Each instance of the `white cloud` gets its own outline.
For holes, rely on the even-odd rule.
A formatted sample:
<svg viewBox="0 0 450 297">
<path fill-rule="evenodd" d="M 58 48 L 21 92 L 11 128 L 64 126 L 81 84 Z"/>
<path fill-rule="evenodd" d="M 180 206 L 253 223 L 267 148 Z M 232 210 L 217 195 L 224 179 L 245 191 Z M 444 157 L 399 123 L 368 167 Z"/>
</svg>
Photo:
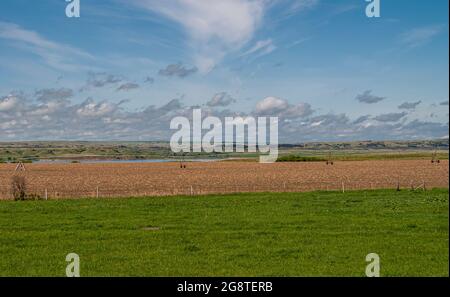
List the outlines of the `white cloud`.
<svg viewBox="0 0 450 297">
<path fill-rule="evenodd" d="M 266 39 L 268 40 L 263 40 L 257 41 L 255 45 L 251 47 L 251 48 L 242 54 L 242 56 L 245 56 L 257 53 L 257 56 L 262 56 L 270 53 L 276 49 L 276 47 L 273 43 L 272 39 Z"/>
<path fill-rule="evenodd" d="M 227 53 L 239 50 L 253 38 L 255 32 L 261 23 L 267 2 L 262 0 L 151 0 L 133 0 L 133 4 L 164 16 L 169 19 L 178 23 L 184 28 L 188 36 L 190 44 L 196 53 L 193 59 L 200 72 L 205 73 L 211 70 Z"/>
<path fill-rule="evenodd" d="M 281 117 L 285 119 L 289 119 L 310 116 L 313 112 L 313 111 L 309 103 L 300 103 L 296 105 L 292 105 L 286 100 L 281 98 L 269 96 L 265 98 L 257 103 L 255 109 L 255 113 L 259 115 L 272 116 L 277 116 Z"/>
<path fill-rule="evenodd" d="M 13 96 L 14 95 L 10 95 L 0 99 L 0 112 L 3 111 L 8 111 L 14 109 L 18 102 L 17 97 Z"/>
<path fill-rule="evenodd" d="M 0 21 L 0 38 L 12 41 L 17 42 L 16 46 L 21 49 L 31 52 L 39 56 L 50 66 L 59 70 L 72 71 L 83 69 L 88 69 L 79 65 L 79 59 L 93 59 L 93 57 L 88 53 L 80 49 L 46 39 L 36 32 L 25 29 L 16 24 L 3 22 Z"/>
<path fill-rule="evenodd" d="M 221 92 L 216 94 L 215 94 L 212 99 L 208 101 L 206 105 L 210 107 L 225 107 L 237 101 L 225 92 Z"/>
<path fill-rule="evenodd" d="M 72 102 L 71 98 L 63 99 L 56 94 L 65 95 L 61 90 L 46 90 L 37 93 L 37 95 L 45 94 L 45 100 L 32 100 L 19 93 L 0 98 L 0 140 L 39 140 L 43 139 L 76 140 L 169 140 L 173 131 L 168 129 L 171 119 L 175 116 L 181 116 L 192 117 L 193 106 L 183 106 L 179 99 L 174 99 L 159 107 L 149 106 L 144 109 L 130 111 L 121 106 L 123 101 L 116 103 L 109 101 L 96 101 L 89 99 L 81 103 Z M 347 140 L 435 138 L 448 135 L 448 123 L 426 122 L 417 120 L 407 121 L 403 120 L 406 114 L 387 114 L 375 117 L 364 116 L 354 122 L 345 114 L 321 114 L 309 117 L 313 111 L 308 103 L 290 104 L 285 100 L 275 97 L 267 97 L 257 104 L 256 110 L 267 116 L 280 116 L 280 142 L 289 143 L 320 140 L 331 141 L 343 138 Z M 210 115 L 219 117 L 256 115 L 257 112 L 249 113 L 214 108 L 207 106 L 203 108 L 204 116 Z"/>
<path fill-rule="evenodd" d="M 288 14 L 294 14 L 298 12 L 299 11 L 312 8 L 319 4 L 319 0 L 293 0 L 288 8 Z"/>
<path fill-rule="evenodd" d="M 442 32 L 444 27 L 441 25 L 432 25 L 423 27 L 415 28 L 404 33 L 400 37 L 400 42 L 410 47 L 415 47 L 423 45 L 429 42 L 436 36 Z"/>
<path fill-rule="evenodd" d="M 256 111 L 258 114 L 271 113 L 282 111 L 288 108 L 289 104 L 286 100 L 275 97 L 267 97 L 257 103 L 256 106 Z"/>
<path fill-rule="evenodd" d="M 316 121 L 318 122 L 314 122 L 309 125 L 312 127 L 320 126 L 324 121 Z"/>
<path fill-rule="evenodd" d="M 87 100 L 81 107 L 77 109 L 77 114 L 81 116 L 90 117 L 99 117 L 104 116 L 110 114 L 116 110 L 117 106 L 113 104 L 106 102 L 95 103 L 93 100 Z"/>
</svg>

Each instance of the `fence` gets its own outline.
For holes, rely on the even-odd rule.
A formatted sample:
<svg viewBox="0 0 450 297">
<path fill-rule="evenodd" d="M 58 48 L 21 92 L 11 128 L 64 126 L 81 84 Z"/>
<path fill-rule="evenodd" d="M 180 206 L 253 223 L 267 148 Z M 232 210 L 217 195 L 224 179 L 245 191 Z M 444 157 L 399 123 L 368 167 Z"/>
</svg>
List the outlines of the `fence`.
<svg viewBox="0 0 450 297">
<path fill-rule="evenodd" d="M 294 192 L 317 191 L 342 191 L 380 189 L 396 189 L 425 190 L 429 187 L 437 186 L 428 183 L 424 180 L 394 181 L 372 182 L 371 183 L 345 180 L 332 180 L 334 181 L 306 182 L 284 182 L 280 184 L 245 184 L 223 185 L 200 184 L 169 186 L 146 186 L 137 188 L 131 187 L 121 187 L 105 185 L 100 185 L 83 189 L 51 185 L 30 185 L 27 190 L 27 194 L 37 197 L 44 200 L 66 198 L 91 198 L 124 197 L 157 196 L 188 195 L 222 194 L 237 193 L 262 192 Z M 0 200 L 13 199 L 12 190 L 10 185 L 0 185 Z"/>
</svg>

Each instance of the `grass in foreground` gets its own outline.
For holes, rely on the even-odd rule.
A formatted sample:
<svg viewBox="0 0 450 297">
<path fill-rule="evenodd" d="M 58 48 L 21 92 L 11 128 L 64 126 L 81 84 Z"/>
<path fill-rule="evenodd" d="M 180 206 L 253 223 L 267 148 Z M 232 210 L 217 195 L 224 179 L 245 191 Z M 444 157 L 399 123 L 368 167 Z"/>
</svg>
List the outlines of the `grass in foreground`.
<svg viewBox="0 0 450 297">
<path fill-rule="evenodd" d="M 344 194 L 336 192 L 289 193 L 260 193 L 219 196 L 77 200 L 16 202 L 0 201 L 0 276 L 65 276 L 65 257 L 69 252 L 80 254 L 81 276 L 364 276 L 366 254 L 373 252 L 380 254 L 382 276 L 449 276 L 448 189 L 421 192 L 381 190 L 349 192 Z"/>
</svg>

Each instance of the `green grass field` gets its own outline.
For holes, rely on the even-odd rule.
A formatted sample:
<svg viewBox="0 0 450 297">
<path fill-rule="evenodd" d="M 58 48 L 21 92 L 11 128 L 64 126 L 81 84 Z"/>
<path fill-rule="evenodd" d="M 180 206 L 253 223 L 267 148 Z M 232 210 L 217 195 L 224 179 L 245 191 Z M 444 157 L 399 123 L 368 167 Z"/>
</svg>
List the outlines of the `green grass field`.
<svg viewBox="0 0 450 297">
<path fill-rule="evenodd" d="M 381 276 L 449 276 L 449 262 L 448 189 L 437 189 L 423 192 L 380 190 L 372 191 L 292 193 L 263 193 L 180 197 L 39 201 L 0 201 L 0 276 L 65 276 L 65 256 L 72 251 L 80 255 L 81 276 L 364 276 L 367 253 L 375 252 L 381 257 Z"/>
</svg>

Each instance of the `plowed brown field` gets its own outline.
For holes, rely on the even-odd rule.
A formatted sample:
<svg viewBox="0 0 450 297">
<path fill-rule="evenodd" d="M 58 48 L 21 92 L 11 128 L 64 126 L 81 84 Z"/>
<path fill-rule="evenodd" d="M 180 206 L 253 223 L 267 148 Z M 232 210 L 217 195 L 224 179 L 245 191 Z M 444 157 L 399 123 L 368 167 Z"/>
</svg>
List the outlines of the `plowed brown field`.
<svg viewBox="0 0 450 297">
<path fill-rule="evenodd" d="M 246 162 L 197 162 L 187 163 L 187 169 L 180 169 L 178 163 L 152 163 L 64 164 L 27 164 L 25 173 L 28 191 L 44 197 L 46 189 L 48 198 L 67 197 L 101 197 L 155 195 L 226 193 L 238 192 L 331 190 L 336 189 L 345 190 L 381 188 L 396 188 L 398 184 L 403 188 L 420 188 L 424 183 L 426 188 L 439 187 L 448 188 L 449 164 L 446 160 L 437 165 L 425 160 L 389 160 L 384 161 L 358 161 L 336 162 L 331 166 L 321 162 L 309 162 L 265 164 Z M 11 177 L 14 172 L 15 164 L 0 164 L 0 197 L 4 199 L 11 198 L 10 189 Z"/>
</svg>

